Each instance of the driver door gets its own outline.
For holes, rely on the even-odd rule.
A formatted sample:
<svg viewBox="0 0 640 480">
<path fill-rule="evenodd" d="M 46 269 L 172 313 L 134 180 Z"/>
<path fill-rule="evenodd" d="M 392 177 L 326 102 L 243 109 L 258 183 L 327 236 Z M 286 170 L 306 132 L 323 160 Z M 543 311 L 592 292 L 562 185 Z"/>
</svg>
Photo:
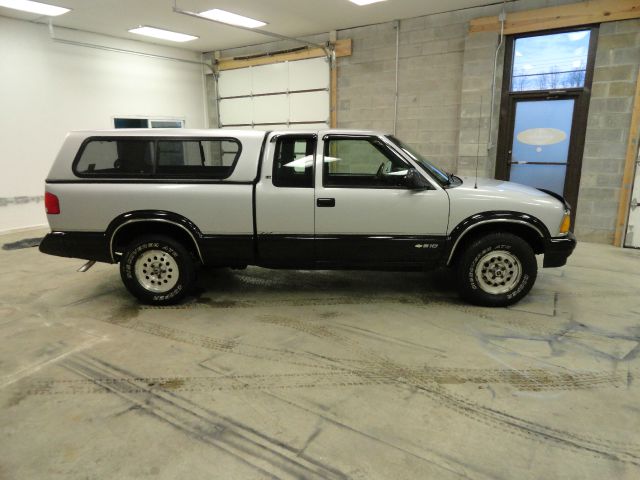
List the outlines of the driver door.
<svg viewBox="0 0 640 480">
<path fill-rule="evenodd" d="M 443 252 L 449 211 L 448 195 L 435 182 L 430 181 L 430 189 L 410 189 L 403 181 L 407 171 L 412 166 L 377 136 L 326 134 L 319 143 L 316 158 L 315 229 L 316 258 L 319 267 L 390 268 L 406 268 L 427 266 L 438 261 Z"/>
</svg>

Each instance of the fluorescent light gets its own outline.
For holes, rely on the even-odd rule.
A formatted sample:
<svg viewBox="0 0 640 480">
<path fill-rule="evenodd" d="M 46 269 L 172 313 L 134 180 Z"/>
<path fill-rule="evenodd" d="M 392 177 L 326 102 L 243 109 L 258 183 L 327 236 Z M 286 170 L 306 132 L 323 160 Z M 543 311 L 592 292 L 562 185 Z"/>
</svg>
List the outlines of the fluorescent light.
<svg viewBox="0 0 640 480">
<path fill-rule="evenodd" d="M 56 16 L 61 15 L 70 11 L 70 9 L 38 2 L 27 0 L 0 0 L 0 7 L 4 7 L 28 12 L 48 16 Z"/>
<path fill-rule="evenodd" d="M 385 0 L 349 0 L 353 3 L 359 6 L 363 6 L 367 5 L 384 1 L 387 1 Z"/>
<path fill-rule="evenodd" d="M 136 28 L 128 30 L 131 33 L 133 33 L 147 36 L 171 41 L 180 42 L 185 42 L 194 40 L 200 37 L 166 30 L 147 26 L 141 26 Z"/>
<path fill-rule="evenodd" d="M 213 9 L 199 13 L 197 14 L 200 16 L 212 20 L 228 24 L 250 28 L 254 28 L 268 25 L 264 22 L 246 17 L 223 10 L 219 9 Z"/>
</svg>

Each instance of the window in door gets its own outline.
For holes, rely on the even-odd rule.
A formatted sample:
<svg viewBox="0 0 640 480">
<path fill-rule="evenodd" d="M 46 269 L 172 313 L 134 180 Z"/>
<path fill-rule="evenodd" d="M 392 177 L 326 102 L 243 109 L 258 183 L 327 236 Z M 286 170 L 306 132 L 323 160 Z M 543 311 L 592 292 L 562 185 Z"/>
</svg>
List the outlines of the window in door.
<svg viewBox="0 0 640 480">
<path fill-rule="evenodd" d="M 287 135 L 277 138 L 273 166 L 272 180 L 274 186 L 279 187 L 304 188 L 313 188 L 314 184 L 313 171 L 316 140 L 316 136 L 300 136 Z"/>
<path fill-rule="evenodd" d="M 385 144 L 377 138 L 354 138 L 334 137 L 325 141 L 323 164 L 323 184 L 327 187 L 394 188 L 400 188 L 407 173 L 408 165 L 387 148 Z"/>
<path fill-rule="evenodd" d="M 568 88 L 583 88 L 585 83 L 591 34 L 591 29 L 516 38 L 514 44 L 511 91 L 529 91 L 552 90 Z"/>
</svg>

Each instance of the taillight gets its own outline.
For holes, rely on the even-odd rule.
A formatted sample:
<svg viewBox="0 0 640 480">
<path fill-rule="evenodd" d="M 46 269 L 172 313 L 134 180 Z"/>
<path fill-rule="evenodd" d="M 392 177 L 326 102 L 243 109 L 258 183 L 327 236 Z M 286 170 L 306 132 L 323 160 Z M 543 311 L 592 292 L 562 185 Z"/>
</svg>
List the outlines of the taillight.
<svg viewBox="0 0 640 480">
<path fill-rule="evenodd" d="M 45 209 L 47 214 L 60 214 L 60 209 L 59 200 L 57 196 L 49 192 L 45 192 Z"/>
</svg>

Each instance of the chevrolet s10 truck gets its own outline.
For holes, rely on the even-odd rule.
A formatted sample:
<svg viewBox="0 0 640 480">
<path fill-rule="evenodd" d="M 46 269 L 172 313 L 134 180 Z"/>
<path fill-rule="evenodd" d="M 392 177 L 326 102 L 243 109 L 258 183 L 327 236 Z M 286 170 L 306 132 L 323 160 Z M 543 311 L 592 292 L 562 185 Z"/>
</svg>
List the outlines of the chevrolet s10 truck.
<svg viewBox="0 0 640 480">
<path fill-rule="evenodd" d="M 537 275 L 536 255 L 543 255 L 543 267 L 563 266 L 577 243 L 570 229 L 570 208 L 559 195 L 515 183 L 486 179 L 460 178 L 438 168 L 392 135 L 369 131 L 335 130 L 318 131 L 188 130 L 138 130 L 76 131 L 67 136 L 46 180 L 45 205 L 51 232 L 43 239 L 39 250 L 50 255 L 87 259 L 86 269 L 95 261 L 119 264 L 124 286 L 142 302 L 161 305 L 179 302 L 190 290 L 199 266 L 243 268 L 248 265 L 289 269 L 358 269 L 407 271 L 449 267 L 455 269 L 459 292 L 467 301 L 484 306 L 507 306 L 523 298 L 533 286 Z"/>
</svg>

